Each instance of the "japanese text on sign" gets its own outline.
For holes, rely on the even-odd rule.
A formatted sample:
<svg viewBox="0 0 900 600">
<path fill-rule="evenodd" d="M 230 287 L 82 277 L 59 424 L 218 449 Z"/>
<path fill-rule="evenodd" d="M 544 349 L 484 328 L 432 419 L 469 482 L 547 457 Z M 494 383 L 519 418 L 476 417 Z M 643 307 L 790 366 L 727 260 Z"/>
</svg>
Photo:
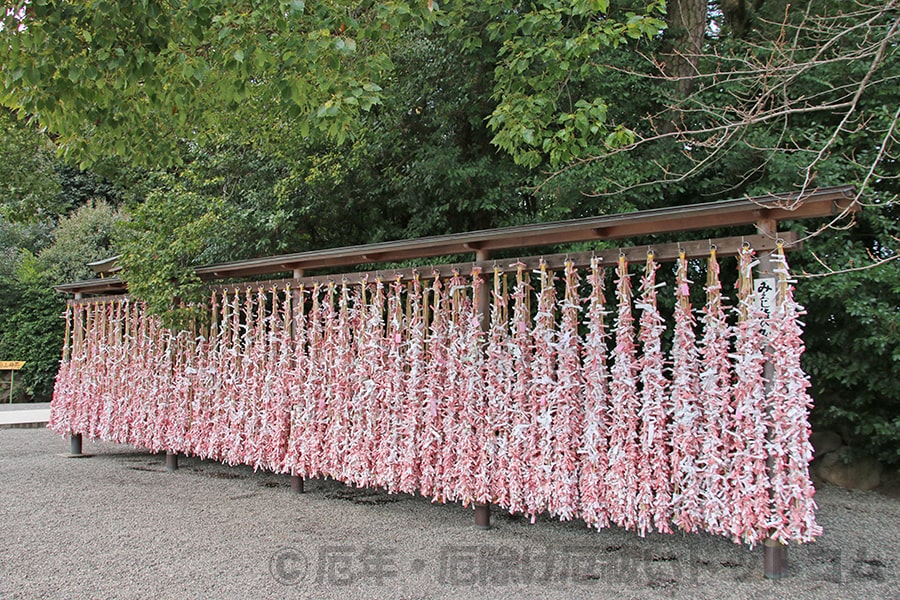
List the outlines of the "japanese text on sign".
<svg viewBox="0 0 900 600">
<path fill-rule="evenodd" d="M 770 333 L 769 322 L 775 304 L 776 282 L 775 278 L 770 278 L 759 278 L 754 280 L 754 288 L 757 307 L 766 315 L 761 326 L 761 331 L 764 336 L 768 337 Z"/>
</svg>

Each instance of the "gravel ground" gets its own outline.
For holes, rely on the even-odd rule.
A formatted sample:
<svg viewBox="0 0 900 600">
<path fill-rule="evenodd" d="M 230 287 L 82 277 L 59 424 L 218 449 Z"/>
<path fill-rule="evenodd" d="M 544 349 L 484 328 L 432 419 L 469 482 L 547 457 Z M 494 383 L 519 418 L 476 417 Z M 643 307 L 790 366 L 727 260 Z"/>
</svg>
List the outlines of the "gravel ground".
<svg viewBox="0 0 900 600">
<path fill-rule="evenodd" d="M 0 598 L 492 598 L 829 598 L 900 598 L 898 570 L 900 551 L 900 501 L 871 492 L 852 492 L 828 486 L 818 492 L 819 521 L 826 531 L 817 544 L 789 548 L 789 575 L 776 582 L 762 577 L 762 547 L 751 551 L 722 538 L 705 535 L 649 535 L 645 538 L 615 528 L 596 533 L 577 522 L 568 524 L 542 517 L 534 526 L 526 519 L 495 513 L 491 532 L 474 528 L 472 511 L 458 505 L 436 505 L 423 498 L 348 487 L 334 481 L 308 480 L 305 495 L 292 495 L 288 477 L 183 457 L 178 472 L 166 473 L 163 456 L 124 446 L 84 441 L 85 459 L 67 459 L 68 441 L 44 429 L 4 429 L 0 431 L 0 529 L 2 533 Z"/>
</svg>

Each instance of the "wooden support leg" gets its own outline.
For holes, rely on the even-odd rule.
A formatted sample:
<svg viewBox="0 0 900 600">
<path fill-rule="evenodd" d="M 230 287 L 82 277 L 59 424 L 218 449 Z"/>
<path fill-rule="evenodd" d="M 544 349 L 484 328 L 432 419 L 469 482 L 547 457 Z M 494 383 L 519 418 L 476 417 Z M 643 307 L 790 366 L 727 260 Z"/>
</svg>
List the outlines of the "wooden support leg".
<svg viewBox="0 0 900 600">
<path fill-rule="evenodd" d="M 477 296 L 474 300 L 476 304 L 477 311 L 480 315 L 480 327 L 483 332 L 489 331 L 490 327 L 491 299 L 491 293 L 487 285 L 481 285 L 478 289 Z M 485 530 L 491 529 L 490 516 L 490 503 L 483 503 L 475 502 L 475 524 L 478 529 Z M 476 249 L 475 255 L 476 261 L 482 262 L 489 260 L 489 251 L 482 249 Z"/>
<path fill-rule="evenodd" d="M 80 434 L 70 433 L 70 454 L 73 456 L 82 456 L 82 435 Z"/>
<path fill-rule="evenodd" d="M 304 493 L 304 480 L 301 476 L 295 475 L 291 475 L 291 489 L 293 493 L 300 494 Z"/>
<path fill-rule="evenodd" d="M 166 451 L 166 471 L 172 472 L 178 469 L 178 454 L 171 451 Z"/>
<path fill-rule="evenodd" d="M 475 524 L 478 529 L 487 530 L 491 529 L 490 516 L 490 503 L 475 503 Z"/>
<path fill-rule="evenodd" d="M 777 541 L 770 539 L 766 539 L 764 543 L 764 574 L 767 579 L 781 579 L 787 574 L 787 546 Z"/>
<path fill-rule="evenodd" d="M 759 253 L 756 277 L 753 282 L 760 296 L 760 305 L 769 307 L 766 311 L 768 316 L 770 310 L 776 304 L 777 300 L 775 293 L 777 286 L 771 255 L 771 250 Z M 787 546 L 768 537 L 764 543 L 764 574 L 767 579 L 780 579 L 786 575 L 787 567 Z M 764 235 L 772 239 L 778 239 L 777 221 L 771 220 L 760 220 L 756 225 L 759 234 Z M 774 373 L 774 365 L 768 358 L 764 365 L 765 391 L 767 398 L 772 392 Z M 774 466 L 774 461 L 771 455 L 766 460 L 767 469 L 771 475 Z M 766 434 L 767 441 L 771 441 L 772 433 L 771 427 Z M 769 279 L 771 283 L 763 287 L 759 284 Z M 767 345 L 764 351 L 768 352 L 772 349 Z M 771 410 L 767 416 L 771 419 Z"/>
</svg>

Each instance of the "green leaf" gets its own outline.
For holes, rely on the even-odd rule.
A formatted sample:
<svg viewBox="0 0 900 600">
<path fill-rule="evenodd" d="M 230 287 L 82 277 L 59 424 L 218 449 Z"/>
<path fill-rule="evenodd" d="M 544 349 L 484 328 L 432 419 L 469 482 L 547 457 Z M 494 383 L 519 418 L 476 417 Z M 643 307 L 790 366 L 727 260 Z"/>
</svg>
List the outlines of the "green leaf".
<svg viewBox="0 0 900 600">
<path fill-rule="evenodd" d="M 376 97 L 369 96 L 359 98 L 359 106 L 362 111 L 366 112 L 370 111 L 373 106 L 380 103 L 380 99 Z"/>
<path fill-rule="evenodd" d="M 329 100 L 319 107 L 316 116 L 320 118 L 336 116 L 339 112 L 339 105 L 335 102 L 333 100 Z"/>
<path fill-rule="evenodd" d="M 522 133 L 522 138 L 525 143 L 531 145 L 534 143 L 534 129 L 524 129 Z"/>
</svg>

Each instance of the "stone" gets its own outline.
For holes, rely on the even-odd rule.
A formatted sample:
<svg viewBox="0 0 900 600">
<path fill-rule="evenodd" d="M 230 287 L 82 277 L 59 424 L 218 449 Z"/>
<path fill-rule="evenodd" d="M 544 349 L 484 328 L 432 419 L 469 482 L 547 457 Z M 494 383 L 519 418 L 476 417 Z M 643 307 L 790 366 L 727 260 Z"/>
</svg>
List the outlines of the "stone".
<svg viewBox="0 0 900 600">
<path fill-rule="evenodd" d="M 843 444 L 841 435 L 832 431 L 825 430 L 823 431 L 815 431 L 810 434 L 809 440 L 813 447 L 814 451 L 814 456 L 817 458 L 823 457 L 824 455 L 839 449 Z"/>
<path fill-rule="evenodd" d="M 848 489 L 865 490 L 872 490 L 880 485 L 883 468 L 880 462 L 870 456 L 854 456 L 850 454 L 849 448 L 842 447 L 825 455 L 817 464 L 817 473 L 823 480 L 834 485 Z"/>
</svg>

